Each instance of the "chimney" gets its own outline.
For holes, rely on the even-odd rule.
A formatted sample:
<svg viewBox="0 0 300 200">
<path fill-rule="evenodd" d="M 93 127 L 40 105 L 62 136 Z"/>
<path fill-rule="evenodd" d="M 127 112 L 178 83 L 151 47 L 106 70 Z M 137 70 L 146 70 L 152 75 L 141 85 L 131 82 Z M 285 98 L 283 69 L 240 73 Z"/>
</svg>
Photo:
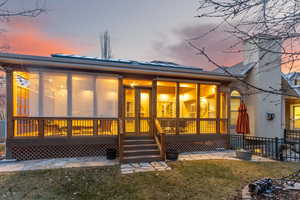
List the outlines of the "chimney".
<svg viewBox="0 0 300 200">
<path fill-rule="evenodd" d="M 254 65 L 246 79 L 247 82 L 262 89 L 269 91 L 275 91 L 280 92 L 281 88 L 281 39 L 268 35 L 257 35 L 256 38 L 245 41 L 245 45 L 244 64 L 250 64 Z M 281 137 L 283 133 L 282 126 L 282 116 L 283 112 L 282 99 L 282 95 L 273 94 L 257 90 L 249 87 L 248 94 L 247 91 L 245 101 L 248 107 L 250 123 L 251 134 L 256 136 L 269 137 Z"/>
</svg>

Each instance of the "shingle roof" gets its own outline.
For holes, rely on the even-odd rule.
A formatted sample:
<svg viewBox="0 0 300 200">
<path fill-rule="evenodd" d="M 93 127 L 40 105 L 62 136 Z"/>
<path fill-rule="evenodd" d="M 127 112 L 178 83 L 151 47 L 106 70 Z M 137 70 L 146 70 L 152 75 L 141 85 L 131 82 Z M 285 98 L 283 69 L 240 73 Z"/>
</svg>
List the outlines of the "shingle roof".
<svg viewBox="0 0 300 200">
<path fill-rule="evenodd" d="M 241 62 L 239 63 L 234 65 L 230 67 L 222 67 L 227 71 L 232 74 L 235 75 L 244 75 L 248 73 L 254 66 L 255 65 L 251 63 L 249 64 L 244 65 L 243 62 Z M 227 74 L 223 69 L 219 68 L 216 69 L 212 71 L 215 72 L 224 74 Z"/>
</svg>

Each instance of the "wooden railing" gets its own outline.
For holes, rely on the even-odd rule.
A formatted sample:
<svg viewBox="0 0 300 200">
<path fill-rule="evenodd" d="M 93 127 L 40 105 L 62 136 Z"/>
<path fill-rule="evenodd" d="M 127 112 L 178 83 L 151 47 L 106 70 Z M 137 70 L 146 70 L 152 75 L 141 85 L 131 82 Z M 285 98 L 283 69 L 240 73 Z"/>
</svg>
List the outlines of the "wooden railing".
<svg viewBox="0 0 300 200">
<path fill-rule="evenodd" d="M 114 118 L 70 118 L 48 117 L 13 117 L 14 131 L 14 137 L 60 137 L 83 136 L 111 135 L 118 135 L 119 130 L 118 129 L 118 119 Z"/>
<path fill-rule="evenodd" d="M 124 154 L 123 151 L 123 147 L 124 135 L 123 124 L 123 120 L 120 119 L 119 122 L 119 132 L 118 137 L 119 157 L 120 163 L 123 159 Z"/>
<path fill-rule="evenodd" d="M 166 146 L 166 141 L 165 134 L 160 124 L 159 120 L 155 119 L 155 126 L 154 137 L 156 141 L 156 142 L 158 145 L 160 151 L 160 155 L 162 160 L 165 160 Z"/>
</svg>

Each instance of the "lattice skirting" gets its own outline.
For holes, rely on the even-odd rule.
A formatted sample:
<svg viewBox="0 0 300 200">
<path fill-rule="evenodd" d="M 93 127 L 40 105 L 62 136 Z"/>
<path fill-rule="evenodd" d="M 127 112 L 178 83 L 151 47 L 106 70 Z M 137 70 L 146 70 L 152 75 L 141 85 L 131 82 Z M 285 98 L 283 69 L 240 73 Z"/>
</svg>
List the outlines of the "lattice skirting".
<svg viewBox="0 0 300 200">
<path fill-rule="evenodd" d="M 175 149 L 180 153 L 185 152 L 204 151 L 214 151 L 224 149 L 228 149 L 228 145 L 224 142 L 218 141 L 217 142 L 213 141 L 205 141 L 207 142 L 202 142 L 184 143 L 168 143 L 167 145 L 167 149 Z"/>
<path fill-rule="evenodd" d="M 47 145 L 30 145 L 12 144 L 11 147 L 12 158 L 19 160 L 31 160 L 38 159 L 55 158 L 74 157 L 97 156 L 104 156 L 106 153 L 106 149 L 110 148 L 114 148 L 118 149 L 117 144 L 75 144 Z"/>
</svg>

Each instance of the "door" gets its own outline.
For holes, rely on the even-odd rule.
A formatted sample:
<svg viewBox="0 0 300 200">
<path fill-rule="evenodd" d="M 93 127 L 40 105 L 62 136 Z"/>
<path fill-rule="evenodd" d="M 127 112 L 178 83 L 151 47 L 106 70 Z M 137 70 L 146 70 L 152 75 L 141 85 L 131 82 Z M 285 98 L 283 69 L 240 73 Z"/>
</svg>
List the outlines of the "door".
<svg viewBox="0 0 300 200">
<path fill-rule="evenodd" d="M 127 88 L 127 86 L 124 90 L 124 104 L 125 110 L 124 114 L 125 120 L 125 133 L 135 134 L 137 135 L 146 134 L 150 134 L 152 129 L 151 124 L 151 96 L 152 90 L 149 88 Z"/>
</svg>

